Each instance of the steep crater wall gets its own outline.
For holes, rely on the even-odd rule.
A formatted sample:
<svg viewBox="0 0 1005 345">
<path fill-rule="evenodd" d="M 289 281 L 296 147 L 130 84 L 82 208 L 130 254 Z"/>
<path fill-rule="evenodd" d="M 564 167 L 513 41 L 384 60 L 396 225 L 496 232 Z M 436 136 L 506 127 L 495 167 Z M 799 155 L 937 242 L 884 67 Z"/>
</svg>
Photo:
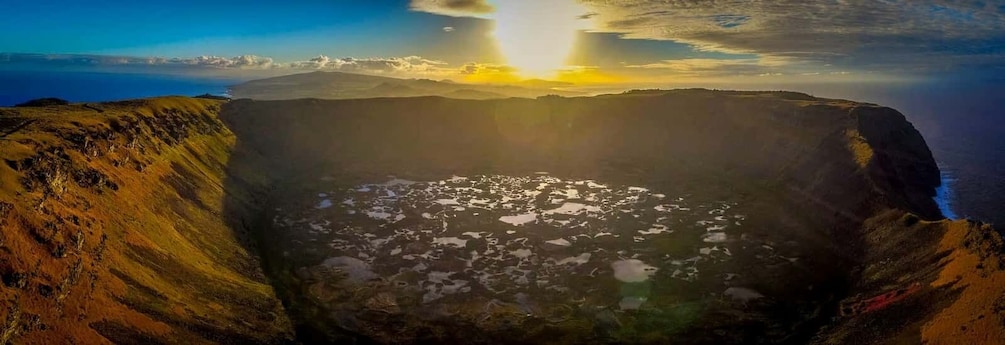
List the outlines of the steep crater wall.
<svg viewBox="0 0 1005 345">
<path fill-rule="evenodd" d="M 856 293 L 867 255 L 881 255 L 862 228 L 875 215 L 891 209 L 906 210 L 929 222 L 942 218 L 931 198 L 938 183 L 938 169 L 920 134 L 895 110 L 867 104 L 814 98 L 796 93 L 723 93 L 700 90 L 685 90 L 569 99 L 553 98 L 474 101 L 427 98 L 326 101 L 306 100 L 267 102 L 244 100 L 229 103 L 221 116 L 238 137 L 238 152 L 247 151 L 266 161 L 274 179 L 271 207 L 285 206 L 292 193 L 310 194 L 301 182 L 328 178 L 343 189 L 392 177 L 429 182 L 455 175 L 497 174 L 519 176 L 545 170 L 556 176 L 720 195 L 740 196 L 752 215 L 752 235 L 764 235 L 773 241 L 798 243 L 792 250 L 799 255 L 801 272 L 754 274 L 761 290 L 796 301 L 775 303 L 774 308 L 795 310 L 771 315 L 772 320 L 746 327 L 770 329 L 766 331 L 737 330 L 736 323 L 709 321 L 722 316 L 712 309 L 703 320 L 674 332 L 694 342 L 805 342 Z M 256 225 L 272 248 L 262 248 L 269 271 L 301 330 L 300 334 L 314 340 L 364 340 L 384 342 L 437 341 L 494 342 L 504 335 L 517 342 L 541 339 L 502 328 L 495 334 L 472 324 L 444 332 L 434 324 L 406 321 L 402 331 L 365 331 L 367 321 L 326 315 L 327 307 L 308 290 L 326 284 L 324 278 L 296 273 L 325 258 L 321 255 L 291 255 L 304 240 L 272 226 L 273 213 L 266 213 Z M 603 338 L 573 338 L 564 341 L 606 342 Z M 566 332 L 557 328 L 540 330 L 541 334 Z M 878 295 L 889 286 L 872 287 Z M 869 317 L 850 313 L 851 318 Z"/>
<path fill-rule="evenodd" d="M 249 235 L 231 230 L 229 219 L 247 218 L 255 208 L 235 205 L 233 200 L 249 200 L 247 192 L 223 189 L 228 172 L 235 137 L 217 117 L 222 102 L 184 98 L 164 98 L 124 102 L 9 109 L 0 109 L 0 118 L 5 134 L 0 140 L 0 261 L 0 344 L 120 343 L 269 343 L 291 338 L 292 328 L 249 246 Z"/>
</svg>

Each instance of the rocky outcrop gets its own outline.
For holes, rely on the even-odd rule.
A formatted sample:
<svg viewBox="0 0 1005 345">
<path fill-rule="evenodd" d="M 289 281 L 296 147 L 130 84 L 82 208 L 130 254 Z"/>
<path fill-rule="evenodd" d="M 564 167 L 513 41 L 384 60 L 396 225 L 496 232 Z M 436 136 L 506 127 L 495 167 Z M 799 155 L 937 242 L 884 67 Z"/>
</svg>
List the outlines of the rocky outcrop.
<svg viewBox="0 0 1005 345">
<path fill-rule="evenodd" d="M 921 135 L 900 113 L 890 108 L 868 107 L 856 107 L 850 114 L 859 119 L 858 131 L 868 143 L 869 148 L 874 154 L 869 164 L 869 178 L 893 206 L 910 211 L 930 220 L 943 218 L 933 200 L 935 190 L 940 184 L 940 174 L 932 154 Z"/>
</svg>

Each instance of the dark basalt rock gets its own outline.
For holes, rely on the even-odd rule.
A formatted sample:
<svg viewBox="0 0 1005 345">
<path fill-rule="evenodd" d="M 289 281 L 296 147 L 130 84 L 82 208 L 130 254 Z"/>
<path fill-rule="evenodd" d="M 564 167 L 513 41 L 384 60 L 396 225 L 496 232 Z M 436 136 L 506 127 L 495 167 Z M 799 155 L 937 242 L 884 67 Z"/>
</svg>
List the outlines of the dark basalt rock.
<svg viewBox="0 0 1005 345">
<path fill-rule="evenodd" d="M 940 185 L 940 172 L 932 154 L 920 133 L 907 121 L 905 117 L 894 109 L 879 107 L 856 107 L 850 114 L 858 118 L 858 130 L 876 153 L 868 169 L 873 182 L 882 190 L 884 195 L 896 206 L 906 210 L 911 210 L 928 221 L 944 218 L 933 200 L 936 188 Z"/>
</svg>

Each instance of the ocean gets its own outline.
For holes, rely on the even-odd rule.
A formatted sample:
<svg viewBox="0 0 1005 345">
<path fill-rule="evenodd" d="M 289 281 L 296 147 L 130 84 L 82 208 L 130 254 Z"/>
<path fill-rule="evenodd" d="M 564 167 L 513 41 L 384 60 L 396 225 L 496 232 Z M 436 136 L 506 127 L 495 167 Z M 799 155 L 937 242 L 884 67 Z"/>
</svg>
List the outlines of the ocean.
<svg viewBox="0 0 1005 345">
<path fill-rule="evenodd" d="M 46 97 L 55 97 L 74 102 L 97 102 L 171 95 L 194 96 L 204 94 L 225 95 L 229 86 L 243 81 L 235 79 L 206 78 L 166 75 L 82 72 L 62 72 L 10 71 L 0 70 L 0 106 L 11 106 L 28 100 Z"/>
</svg>

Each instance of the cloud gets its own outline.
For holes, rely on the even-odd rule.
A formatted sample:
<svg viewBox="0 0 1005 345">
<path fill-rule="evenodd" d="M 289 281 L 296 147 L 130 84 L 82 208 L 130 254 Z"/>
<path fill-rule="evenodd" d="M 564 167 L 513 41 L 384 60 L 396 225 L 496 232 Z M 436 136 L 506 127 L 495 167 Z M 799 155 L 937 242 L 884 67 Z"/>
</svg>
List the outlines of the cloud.
<svg viewBox="0 0 1005 345">
<path fill-rule="evenodd" d="M 458 74 L 457 67 L 448 67 L 445 62 L 416 56 L 381 58 L 360 58 L 350 57 L 332 58 L 322 55 L 303 61 L 280 63 L 271 58 L 252 55 L 245 55 L 233 57 L 205 56 L 189 58 L 140 57 L 93 55 L 0 53 L 0 66 L 17 66 L 32 65 L 50 68 L 63 68 L 79 70 L 127 71 L 156 71 L 176 73 L 209 73 L 237 75 L 242 74 L 279 74 L 310 70 L 338 71 L 369 74 L 384 74 L 404 77 Z"/>
<path fill-rule="evenodd" d="M 244 55 L 230 58 L 215 56 L 201 56 L 193 58 L 134 57 L 122 56 L 63 54 L 33 54 L 11 53 L 0 53 L 0 62 L 12 64 L 21 63 L 27 63 L 60 66 L 165 66 L 192 67 L 200 67 L 226 69 L 268 69 L 280 67 L 272 58 L 249 55 Z"/>
<path fill-rule="evenodd" d="M 744 1 L 708 0 L 578 0 L 596 14 L 592 19 L 597 26 L 595 31 L 619 33 L 625 38 L 671 40 L 693 45 L 699 50 L 791 58 L 805 62 L 863 69 L 924 71 L 953 66 L 957 67 L 978 66 L 999 63 L 1005 56 L 1005 7 L 990 1 L 958 0 L 815 1 L 811 0 Z"/>
<path fill-rule="evenodd" d="M 738 15 L 716 15 L 711 18 L 719 26 L 723 28 L 733 28 L 744 24 L 750 20 L 750 16 Z"/>
<path fill-rule="evenodd" d="M 266 69 L 279 67 L 272 58 L 262 57 L 251 55 L 240 56 L 229 58 L 214 56 L 203 56 L 187 59 L 169 59 L 147 58 L 148 64 L 179 64 L 218 68 L 261 69 Z"/>
<path fill-rule="evenodd" d="M 807 68 L 804 63 L 794 62 L 789 58 L 784 58 L 763 56 L 759 58 L 726 59 L 704 58 L 690 58 L 667 60 L 654 63 L 637 65 L 625 65 L 624 68 L 631 70 L 649 70 L 658 75 L 677 78 L 686 77 L 690 78 L 709 77 L 750 76 L 774 75 L 785 72 Z"/>
<path fill-rule="evenodd" d="M 499 73 L 514 73 L 517 71 L 512 67 L 504 65 L 496 64 L 468 63 L 460 67 L 459 71 L 461 74 L 470 75 L 476 74 Z"/>
<path fill-rule="evenodd" d="M 447 26 L 442 28 L 442 30 L 445 32 L 451 32 L 455 31 L 455 28 L 450 26 Z"/>
<path fill-rule="evenodd" d="M 684 59 L 666 60 L 655 63 L 636 65 L 629 65 L 623 66 L 629 70 L 646 70 L 645 74 L 667 79 L 680 78 L 707 78 L 740 76 L 769 75 L 780 72 L 785 64 L 778 61 L 763 61 L 759 59 L 721 59 L 699 58 L 688 58 Z"/>
<path fill-rule="evenodd" d="M 662 69 L 683 72 L 715 71 L 728 67 L 744 66 L 759 67 L 758 59 L 734 59 L 730 60 L 724 59 L 712 59 L 691 58 L 685 59 L 666 60 L 656 63 L 637 65 L 627 65 L 626 68 L 657 69 Z"/>
<path fill-rule="evenodd" d="M 338 71 L 362 73 L 393 74 L 437 74 L 446 70 L 444 62 L 436 60 L 427 59 L 417 56 L 382 58 L 360 58 L 346 57 L 333 59 L 323 55 L 308 60 L 289 63 L 287 67 L 295 69 L 305 69 Z"/>
<path fill-rule="evenodd" d="M 523 79 L 516 74 L 517 70 L 510 66 L 498 64 L 478 63 L 473 62 L 465 64 L 453 71 L 463 80 L 468 82 L 481 83 L 510 83 L 517 82 Z"/>
<path fill-rule="evenodd" d="M 494 11 L 494 7 L 489 4 L 486 0 L 411 0 L 410 6 L 411 10 L 416 11 L 458 17 L 481 17 Z"/>
</svg>

